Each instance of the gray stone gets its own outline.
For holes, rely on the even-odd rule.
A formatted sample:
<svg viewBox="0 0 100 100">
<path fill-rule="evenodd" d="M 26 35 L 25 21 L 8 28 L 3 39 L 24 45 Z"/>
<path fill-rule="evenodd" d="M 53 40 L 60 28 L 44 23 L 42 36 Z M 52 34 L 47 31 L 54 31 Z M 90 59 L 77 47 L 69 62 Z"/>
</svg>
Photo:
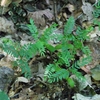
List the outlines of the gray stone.
<svg viewBox="0 0 100 100">
<path fill-rule="evenodd" d="M 9 87 L 11 82 L 14 77 L 14 71 L 11 69 L 7 67 L 1 67 L 0 70 L 0 90 L 7 92 L 8 91 L 8 87 Z"/>
</svg>

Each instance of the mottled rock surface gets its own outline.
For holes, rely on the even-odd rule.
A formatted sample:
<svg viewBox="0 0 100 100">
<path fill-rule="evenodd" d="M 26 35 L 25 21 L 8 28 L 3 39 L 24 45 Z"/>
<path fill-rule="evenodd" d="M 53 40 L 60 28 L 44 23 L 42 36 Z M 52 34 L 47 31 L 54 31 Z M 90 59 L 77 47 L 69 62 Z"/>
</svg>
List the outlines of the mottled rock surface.
<svg viewBox="0 0 100 100">
<path fill-rule="evenodd" d="M 14 71 L 11 69 L 7 67 L 1 67 L 0 70 L 0 90 L 7 92 L 8 91 L 8 87 L 9 87 L 11 82 L 14 77 Z"/>
</svg>

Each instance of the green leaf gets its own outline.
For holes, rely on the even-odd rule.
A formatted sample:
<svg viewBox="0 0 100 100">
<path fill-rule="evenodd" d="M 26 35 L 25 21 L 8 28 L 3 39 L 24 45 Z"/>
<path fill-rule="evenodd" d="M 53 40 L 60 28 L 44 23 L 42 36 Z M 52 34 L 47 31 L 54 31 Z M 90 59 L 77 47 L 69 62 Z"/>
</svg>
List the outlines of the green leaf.
<svg viewBox="0 0 100 100">
<path fill-rule="evenodd" d="M 33 19 L 30 19 L 30 24 L 27 25 L 28 28 L 32 35 L 35 40 L 39 39 L 38 38 L 38 32 L 37 28 L 34 23 Z"/>
<path fill-rule="evenodd" d="M 38 40 L 35 45 L 36 45 L 37 49 L 41 55 L 42 56 L 46 55 L 44 54 L 45 52 L 44 42 L 43 42 L 39 40 Z"/>
<path fill-rule="evenodd" d="M 71 34 L 73 30 L 75 23 L 74 17 L 71 16 L 68 20 L 64 27 L 64 34 Z"/>
<path fill-rule="evenodd" d="M 94 6 L 98 9 L 100 9 L 100 0 L 98 0 Z"/>
<path fill-rule="evenodd" d="M 77 49 L 81 49 L 83 45 L 81 41 L 80 40 L 76 40 L 74 43 L 74 48 Z"/>
<path fill-rule="evenodd" d="M 75 86 L 75 83 L 73 79 L 69 77 L 67 80 L 69 86 L 72 88 Z"/>
<path fill-rule="evenodd" d="M 79 70 L 77 69 L 76 68 L 72 66 L 72 68 L 69 68 L 70 72 L 75 75 L 78 79 L 80 79 L 84 78 L 81 72 L 77 71 Z"/>
<path fill-rule="evenodd" d="M 60 50 L 62 47 L 62 45 L 61 44 L 57 44 L 55 47 L 56 50 Z"/>
<path fill-rule="evenodd" d="M 30 78 L 31 76 L 31 70 L 27 62 L 23 60 L 19 59 L 21 60 L 17 60 L 17 64 L 18 62 L 20 69 L 21 67 L 22 75 L 23 73 L 26 78 Z"/>
<path fill-rule="evenodd" d="M 46 70 L 44 75 L 44 79 L 46 82 L 46 79 L 49 83 L 61 81 L 61 80 L 66 79 L 69 77 L 69 71 L 65 69 L 60 68 L 58 65 L 50 64 L 48 66 L 47 64 Z"/>
<path fill-rule="evenodd" d="M 51 38 L 52 33 L 56 30 L 57 24 L 55 23 L 50 26 L 50 27 L 45 30 L 43 35 L 42 36 L 42 41 L 48 42 Z M 43 39 L 44 39 L 44 40 L 43 41 Z"/>
<path fill-rule="evenodd" d="M 88 46 L 84 46 L 82 49 L 82 51 L 86 56 L 87 54 L 87 56 L 91 54 L 91 52 Z"/>
<path fill-rule="evenodd" d="M 51 52 L 54 52 L 55 51 L 55 47 L 53 47 L 53 46 L 49 44 L 45 44 L 46 48 Z"/>
<path fill-rule="evenodd" d="M 67 44 L 68 49 L 74 50 L 72 49 L 74 49 L 74 45 L 70 44 Z"/>
<path fill-rule="evenodd" d="M 0 99 L 3 100 L 10 100 L 10 99 L 6 93 L 2 91 L 0 91 Z"/>
<path fill-rule="evenodd" d="M 77 37 L 75 37 L 79 40 L 81 40 L 81 42 L 85 42 L 84 41 L 89 39 L 88 33 L 90 33 L 93 29 L 93 27 L 90 27 L 86 29 L 81 29 L 79 26 L 76 31 L 76 33 Z"/>
<path fill-rule="evenodd" d="M 77 61 L 78 66 L 80 66 L 81 67 L 86 65 L 89 64 L 92 60 L 91 56 L 88 56 L 81 59 L 82 60 Z"/>
</svg>

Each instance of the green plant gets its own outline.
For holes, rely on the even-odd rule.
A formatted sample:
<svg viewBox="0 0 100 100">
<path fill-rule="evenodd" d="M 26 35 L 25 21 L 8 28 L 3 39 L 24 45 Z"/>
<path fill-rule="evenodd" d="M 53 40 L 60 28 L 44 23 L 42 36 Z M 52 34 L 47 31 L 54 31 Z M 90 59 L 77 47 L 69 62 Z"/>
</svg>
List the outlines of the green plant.
<svg viewBox="0 0 100 100">
<path fill-rule="evenodd" d="M 13 62 L 14 67 L 15 66 L 19 66 L 21 68 L 22 72 L 23 75 L 24 73 L 25 77 L 30 77 L 31 75 L 31 73 L 28 63 L 27 63 L 31 56 L 30 54 L 29 56 L 30 52 L 27 52 L 27 50 L 28 46 L 24 46 L 26 45 L 22 46 L 19 44 L 19 43 L 11 41 L 12 40 L 5 40 L 4 38 L 3 42 L 2 47 L 4 51 L 11 55 L 15 57 L 16 60 Z"/>
<path fill-rule="evenodd" d="M 11 41 L 11 40 L 3 38 L 3 42 L 1 46 L 5 52 L 6 52 L 11 55 L 15 57 L 16 59 L 13 64 L 15 65 L 13 66 L 19 66 L 21 68 L 22 72 L 22 74 L 26 75 L 24 76 L 30 78 L 31 76 L 31 72 L 30 68 L 28 64 L 28 62 L 30 59 L 31 58 L 38 54 L 38 52 L 41 56 L 45 56 L 45 51 L 46 51 L 45 49 L 46 47 L 49 48 L 49 46 L 47 42 L 49 40 L 49 36 L 55 28 L 56 26 L 56 24 L 52 25 L 50 28 L 46 29 L 47 30 L 43 33 L 46 35 L 41 36 L 41 38 L 38 37 L 40 37 L 38 32 L 36 26 L 35 27 L 34 23 L 32 19 L 30 19 L 30 24 L 27 25 L 29 29 L 32 34 L 33 38 L 34 36 L 35 43 L 30 43 L 26 45 L 21 46 L 20 43 Z"/>
<path fill-rule="evenodd" d="M 96 18 L 100 16 L 100 0 L 98 0 L 98 2 L 93 6 L 95 7 L 93 13 L 94 17 Z"/>
<path fill-rule="evenodd" d="M 3 48 L 7 53 L 12 55 L 17 58 L 15 62 L 16 62 L 17 66 L 18 66 L 22 69 L 22 73 L 24 73 L 26 77 L 31 75 L 31 71 L 29 67 L 28 62 L 30 59 L 30 58 L 34 57 L 38 54 L 40 54 L 42 56 L 47 56 L 47 52 L 51 53 L 50 54 L 51 60 L 46 67 L 44 75 L 44 81 L 47 81 L 51 83 L 54 82 L 62 81 L 63 79 L 68 81 L 69 85 L 72 87 L 74 86 L 74 82 L 70 77 L 71 74 L 75 74 L 78 78 L 82 78 L 81 72 L 80 74 L 78 71 L 78 69 L 82 66 L 86 65 L 87 64 L 91 61 L 90 53 L 91 55 L 91 53 L 88 47 L 86 46 L 84 46 L 84 41 L 88 40 L 89 38 L 87 34 L 93 29 L 90 27 L 87 29 L 82 30 L 82 29 L 78 27 L 75 33 L 73 31 L 75 23 L 75 21 L 73 17 L 70 17 L 64 27 L 64 32 L 60 34 L 54 34 L 53 32 L 56 30 L 57 24 L 55 24 L 55 23 L 48 28 L 41 34 L 39 34 L 39 33 L 35 25 L 34 26 L 34 22 L 31 18 L 30 20 L 30 24 L 27 25 L 29 30 L 32 34 L 33 37 L 35 41 L 34 43 L 30 43 L 26 45 L 22 46 L 18 43 L 11 43 L 8 45 L 7 43 L 3 43 Z M 83 56 L 84 57 L 80 60 L 81 59 L 76 59 L 77 55 L 80 51 Z M 56 42 L 58 43 L 54 46 L 49 42 L 54 40 L 58 41 Z"/>
<path fill-rule="evenodd" d="M 10 100 L 10 99 L 7 94 L 3 91 L 0 90 L 0 99 L 3 100 Z"/>
<path fill-rule="evenodd" d="M 74 27 L 75 21 L 74 23 L 74 18 L 72 17 L 70 17 L 66 24 L 65 24 L 63 36 L 61 39 L 60 45 L 59 43 L 55 48 L 58 50 L 57 57 L 59 58 L 52 64 L 47 65 L 45 73 L 45 80 L 46 80 L 51 83 L 54 82 L 58 82 L 60 80 L 64 79 L 68 81 L 70 86 L 73 82 L 71 78 L 69 78 L 71 74 L 75 74 L 78 78 L 82 78 L 81 72 L 80 74 L 78 71 L 78 70 L 80 67 L 85 65 L 89 63 L 90 61 L 91 63 L 91 57 L 90 55 L 91 53 L 88 47 L 86 46 L 84 46 L 84 40 L 85 42 L 89 38 L 87 34 L 92 30 L 94 29 L 91 27 L 87 28 L 89 29 L 83 30 L 80 28 L 77 29 L 75 34 L 73 33 L 72 32 Z M 76 56 L 78 52 L 82 52 L 83 56 L 84 55 L 86 56 L 84 57 L 80 60 L 75 59 Z M 60 67 L 63 66 L 64 68 Z"/>
</svg>

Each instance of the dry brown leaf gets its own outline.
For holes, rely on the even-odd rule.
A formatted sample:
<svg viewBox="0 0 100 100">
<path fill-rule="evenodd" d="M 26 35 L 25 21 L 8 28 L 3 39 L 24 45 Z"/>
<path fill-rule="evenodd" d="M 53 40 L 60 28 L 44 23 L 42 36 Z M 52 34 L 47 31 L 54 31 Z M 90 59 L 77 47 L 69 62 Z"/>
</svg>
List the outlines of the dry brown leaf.
<svg viewBox="0 0 100 100">
<path fill-rule="evenodd" d="M 14 23 L 13 22 L 8 20 L 4 17 L 0 17 L 0 31 L 7 33 L 8 33 L 12 34 L 16 32 L 15 28 L 14 27 Z"/>
<path fill-rule="evenodd" d="M 90 67 L 87 68 L 88 65 L 81 67 L 82 70 L 87 73 L 90 73 Z"/>
<path fill-rule="evenodd" d="M 23 1 L 21 0 L 0 0 L 0 5 L 4 7 L 8 7 L 13 1 L 15 4 L 19 4 L 19 3 Z"/>
<path fill-rule="evenodd" d="M 92 62 L 89 62 L 91 63 L 85 66 L 82 66 L 81 69 L 87 73 L 91 73 L 90 72 L 91 69 L 96 67 L 96 64 L 97 66 L 100 62 L 100 43 L 91 41 L 92 42 L 87 43 L 87 44 L 89 48 L 92 53 L 91 52 Z M 95 41 L 95 40 L 94 39 L 94 41 Z"/>
<path fill-rule="evenodd" d="M 0 66 L 5 66 L 11 68 L 13 68 L 12 63 L 12 61 L 10 61 L 0 60 Z"/>
<path fill-rule="evenodd" d="M 68 17 L 66 13 L 63 13 L 63 16 L 66 20 Z"/>
<path fill-rule="evenodd" d="M 98 26 L 96 26 L 93 31 L 89 33 L 90 41 L 94 41 L 97 36 L 97 39 L 100 35 L 100 30 Z"/>
<path fill-rule="evenodd" d="M 84 1 L 86 0 L 82 0 L 83 2 L 82 8 L 83 12 L 88 18 L 88 20 L 91 20 L 93 17 L 93 11 L 94 11 L 93 7 L 90 3 L 86 2 Z"/>
<path fill-rule="evenodd" d="M 100 95 L 96 94 L 96 95 L 90 97 L 88 96 L 84 96 L 78 93 L 76 94 L 72 97 L 74 100 L 100 100 Z"/>
<path fill-rule="evenodd" d="M 100 81 L 100 65 L 97 65 L 95 68 L 91 69 L 91 73 L 94 80 Z"/>
<path fill-rule="evenodd" d="M 10 55 L 7 55 L 6 51 L 5 53 L 0 47 L 0 53 L 5 55 L 5 57 L 0 60 L 0 66 L 4 66 L 9 68 L 13 68 L 13 64 L 11 63 L 16 59 Z"/>
<path fill-rule="evenodd" d="M 38 27 L 45 27 L 46 25 L 46 19 L 50 21 L 52 21 L 53 17 L 54 17 L 52 13 L 51 13 L 49 9 L 45 9 L 47 10 L 42 10 L 34 12 L 28 12 L 28 19 L 33 18 L 35 23 Z"/>
<path fill-rule="evenodd" d="M 20 92 L 19 99 L 18 100 L 28 100 L 29 97 L 30 98 L 34 97 L 34 92 L 28 88 L 22 88 L 22 91 Z M 25 97 L 27 99 L 24 99 Z M 38 100 L 37 98 L 36 100 Z M 31 99 L 29 99 L 29 100 L 30 100 Z M 23 99 L 22 99 L 22 98 L 23 98 Z"/>
<path fill-rule="evenodd" d="M 87 86 L 91 87 L 91 82 L 89 82 L 90 81 L 90 80 L 89 77 L 86 78 L 86 75 L 85 78 L 86 79 L 80 78 L 78 78 L 74 75 L 72 75 L 71 78 L 76 82 L 76 86 L 80 92 L 81 91 L 84 90 Z M 89 80 L 88 82 L 88 80 L 89 79 Z"/>
<path fill-rule="evenodd" d="M 4 14 L 9 11 L 10 7 L 8 6 L 12 3 L 14 3 L 18 6 L 19 3 L 23 1 L 21 0 L 0 0 L 0 13 L 1 15 Z"/>
<path fill-rule="evenodd" d="M 73 12 L 75 9 L 74 5 L 70 4 L 69 3 L 66 7 L 68 8 L 70 12 Z"/>
<path fill-rule="evenodd" d="M 9 5 L 12 1 L 13 0 L 1 0 L 1 4 L 0 5 L 4 7 L 8 7 Z"/>
<path fill-rule="evenodd" d="M 25 83 L 29 83 L 29 80 L 27 78 L 23 77 L 18 77 L 16 81 Z"/>
</svg>

